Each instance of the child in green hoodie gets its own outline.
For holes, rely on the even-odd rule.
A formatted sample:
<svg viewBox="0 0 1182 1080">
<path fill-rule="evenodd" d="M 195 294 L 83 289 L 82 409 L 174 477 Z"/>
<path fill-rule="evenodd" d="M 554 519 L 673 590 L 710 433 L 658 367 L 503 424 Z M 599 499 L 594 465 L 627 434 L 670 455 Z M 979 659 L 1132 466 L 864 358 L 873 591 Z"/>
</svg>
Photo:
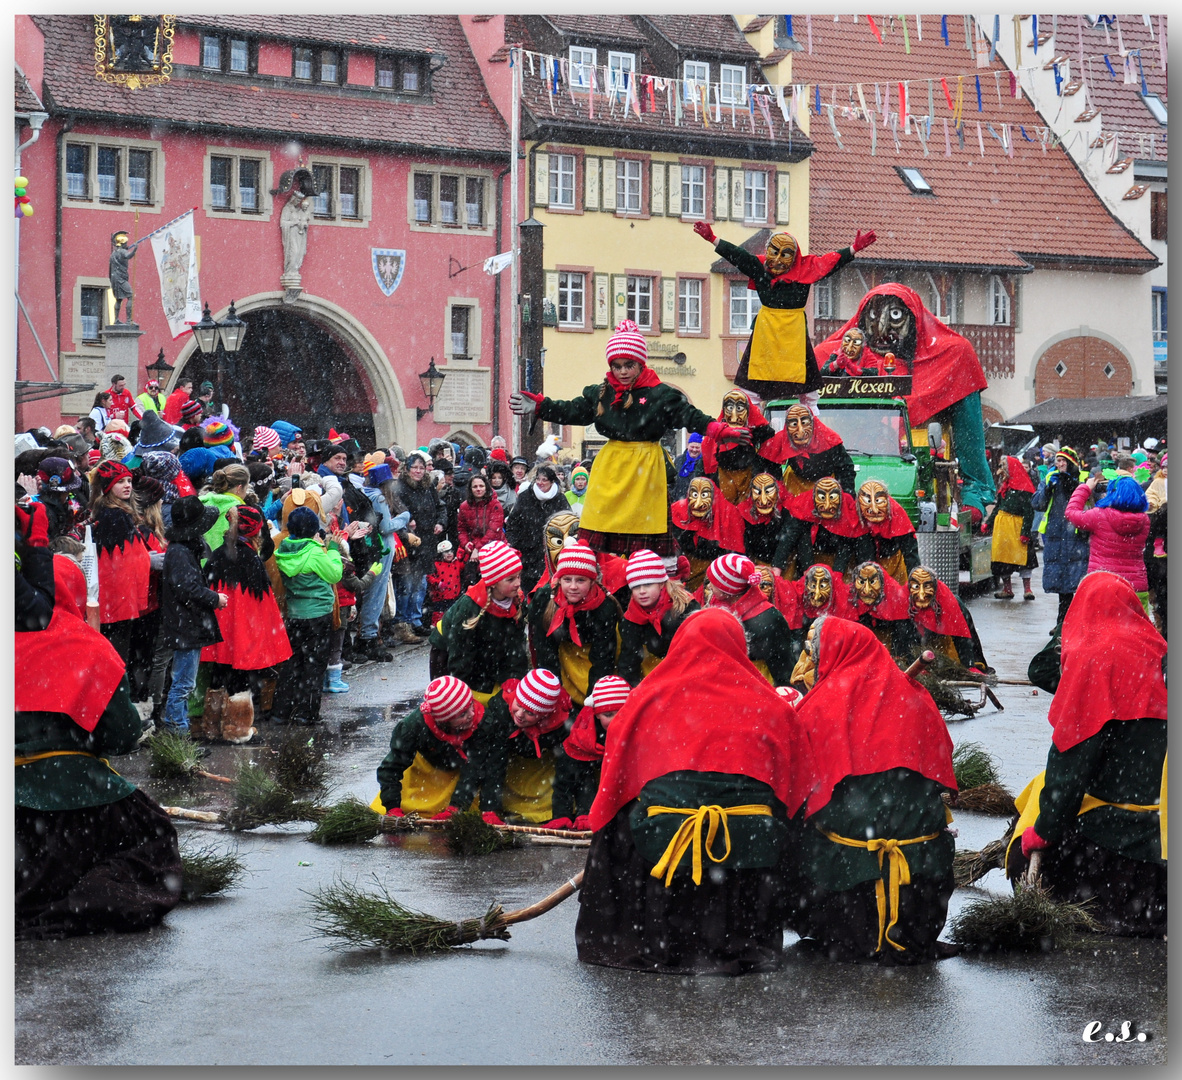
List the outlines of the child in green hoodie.
<svg viewBox="0 0 1182 1080">
<path fill-rule="evenodd" d="M 340 554 L 319 539 L 320 520 L 311 508 L 298 507 L 288 517 L 289 536 L 276 549 L 275 563 L 283 577 L 286 597 L 286 623 L 293 656 L 280 668 L 271 721 L 277 724 L 292 722 L 309 725 L 319 723 L 321 690 L 328 664 L 333 626 L 334 584 L 342 579 L 343 565 Z"/>
</svg>

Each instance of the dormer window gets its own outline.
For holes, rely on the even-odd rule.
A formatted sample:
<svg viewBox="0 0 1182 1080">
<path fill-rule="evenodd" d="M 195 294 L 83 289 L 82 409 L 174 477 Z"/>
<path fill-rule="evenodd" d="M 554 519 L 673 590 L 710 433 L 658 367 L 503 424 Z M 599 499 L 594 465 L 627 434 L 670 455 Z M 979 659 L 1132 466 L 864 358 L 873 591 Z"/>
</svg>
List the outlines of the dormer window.
<svg viewBox="0 0 1182 1080">
<path fill-rule="evenodd" d="M 375 67 L 375 87 L 382 89 L 387 89 L 406 94 L 423 94 L 425 82 L 422 59 L 418 57 L 398 57 L 390 55 L 378 55 Z"/>
<path fill-rule="evenodd" d="M 610 86 L 611 90 L 623 90 L 626 84 L 623 72 L 629 72 L 628 81 L 635 70 L 635 55 L 631 53 L 610 51 L 608 55 L 608 63 Z"/>
<path fill-rule="evenodd" d="M 746 68 L 739 66 L 722 64 L 720 75 L 720 99 L 722 103 L 732 104 L 737 103 L 745 103 L 746 97 Z"/>
<path fill-rule="evenodd" d="M 343 66 L 340 53 L 337 49 L 297 47 L 292 50 L 293 65 L 292 70 L 294 78 L 305 81 L 313 81 L 330 84 L 338 84 L 343 82 Z"/>
<path fill-rule="evenodd" d="M 709 62 L 686 60 L 683 66 L 683 75 L 685 90 L 685 101 L 694 100 L 698 95 L 698 86 L 708 86 L 710 77 Z"/>
<path fill-rule="evenodd" d="M 1140 95 L 1142 99 L 1149 111 L 1153 116 L 1161 125 L 1166 126 L 1168 114 L 1166 105 L 1156 93 Z"/>
<path fill-rule="evenodd" d="M 578 46 L 569 46 L 569 58 L 571 85 L 577 88 L 591 88 L 592 70 L 597 62 L 597 50 Z"/>
<path fill-rule="evenodd" d="M 205 33 L 201 35 L 200 67 L 205 70 L 226 72 L 234 74 L 252 74 L 256 68 L 256 50 L 253 42 L 245 38 Z"/>
</svg>

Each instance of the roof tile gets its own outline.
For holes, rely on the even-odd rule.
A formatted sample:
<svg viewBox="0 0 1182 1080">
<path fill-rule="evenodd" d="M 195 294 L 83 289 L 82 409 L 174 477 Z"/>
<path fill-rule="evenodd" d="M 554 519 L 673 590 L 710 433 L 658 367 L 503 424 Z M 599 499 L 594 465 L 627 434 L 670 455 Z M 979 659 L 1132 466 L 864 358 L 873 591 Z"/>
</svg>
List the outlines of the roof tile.
<svg viewBox="0 0 1182 1080">
<path fill-rule="evenodd" d="M 45 107 L 30 85 L 26 77 L 18 66 L 15 70 L 15 113 L 20 114 L 26 114 L 34 112 L 45 112 Z"/>
<path fill-rule="evenodd" d="M 645 15 L 644 18 L 684 52 L 700 52 L 727 57 L 750 59 L 757 57 L 758 53 L 744 38 L 733 16 L 727 15 L 701 15 L 697 14 L 677 15 Z"/>
</svg>

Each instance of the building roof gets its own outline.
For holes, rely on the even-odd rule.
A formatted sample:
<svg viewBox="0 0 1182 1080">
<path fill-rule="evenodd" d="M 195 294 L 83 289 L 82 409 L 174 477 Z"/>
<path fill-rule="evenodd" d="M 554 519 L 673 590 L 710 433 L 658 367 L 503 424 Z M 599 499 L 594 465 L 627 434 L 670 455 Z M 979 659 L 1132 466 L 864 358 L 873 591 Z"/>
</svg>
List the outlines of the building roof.
<svg viewBox="0 0 1182 1080">
<path fill-rule="evenodd" d="M 810 246 L 813 251 L 835 250 L 849 243 L 856 228 L 876 229 L 878 242 L 858 257 L 868 263 L 1024 269 L 1041 260 L 1083 268 L 1147 271 L 1157 265 L 1156 258 L 1109 212 L 1062 147 L 1044 150 L 1039 139 L 1044 123 L 1026 97 L 1009 97 L 1009 72 L 999 61 L 981 70 L 965 47 L 961 16 L 948 16 L 950 46 L 943 45 L 939 17 L 929 16 L 922 42 L 909 15 L 908 55 L 899 16 L 882 19 L 880 46 L 865 19 L 819 20 L 813 26 L 813 52 L 794 53 L 792 80 L 808 84 L 810 110 L 819 84 L 823 106 L 836 102 L 834 119 L 841 145 L 830 126 L 829 109 L 811 117 L 810 136 L 816 149 L 810 160 Z M 920 139 L 898 127 L 898 149 L 890 127 L 882 127 L 878 95 L 885 93 L 892 112 L 898 112 L 898 82 L 906 80 L 911 115 L 927 115 L 929 94 L 934 108 L 927 157 Z M 963 76 L 964 146 L 959 145 L 940 83 L 945 77 L 955 102 L 958 76 Z M 914 194 L 895 167 L 918 168 L 931 187 L 932 194 Z M 870 125 L 858 110 L 857 84 L 876 115 L 877 147 L 873 155 Z M 989 125 L 1001 136 L 1003 124 L 1011 125 L 1012 158 L 989 132 Z M 944 121 L 948 122 L 951 157 L 945 153 Z M 977 103 L 976 76 L 981 82 L 981 112 Z"/>
<path fill-rule="evenodd" d="M 1029 424 L 1037 429 L 1056 425 L 1122 423 L 1145 420 L 1158 413 L 1165 419 L 1168 394 L 1151 396 L 1048 399 L 1009 419 L 1008 424 Z"/>
<path fill-rule="evenodd" d="M 180 26 L 196 26 L 242 33 L 274 40 L 302 41 L 390 49 L 396 51 L 432 53 L 446 50 L 445 43 L 438 38 L 439 16 L 349 15 L 322 15 L 285 13 L 266 15 L 217 15 L 211 14 L 177 15 Z"/>
<path fill-rule="evenodd" d="M 45 113 L 45 107 L 30 85 L 27 78 L 19 66 L 15 66 L 15 113 L 19 116 L 26 116 L 32 113 Z"/>
<path fill-rule="evenodd" d="M 698 14 L 674 15 L 663 14 L 643 16 L 644 21 L 648 22 L 682 53 L 689 54 L 706 53 L 723 57 L 748 60 L 757 58 L 759 54 L 744 37 L 733 16 Z"/>
<path fill-rule="evenodd" d="M 764 228 L 755 232 L 739 245 L 744 250 L 753 255 L 760 256 L 766 252 L 767 244 L 773 234 L 773 230 L 769 228 Z M 732 276 L 738 275 L 739 271 L 727 259 L 719 258 L 712 263 L 710 272 Z M 774 231 L 785 231 L 781 228 Z"/>
<path fill-rule="evenodd" d="M 354 17 L 310 16 L 301 17 L 211 16 L 202 24 L 249 32 L 274 25 L 286 37 L 293 33 L 293 26 L 320 39 L 351 43 L 345 36 L 353 21 L 366 23 L 371 32 L 362 44 L 367 48 L 382 44 L 405 49 L 426 44 L 444 57 L 443 66 L 432 74 L 430 95 L 420 101 L 395 100 L 373 90 L 296 85 L 268 77 L 211 77 L 178 65 L 169 83 L 130 91 L 100 82 L 94 75 L 92 18 L 87 15 L 35 16 L 45 36 L 45 91 L 50 110 L 106 118 L 161 119 L 192 128 L 270 134 L 329 142 L 374 143 L 451 152 L 504 153 L 509 135 L 489 96 L 457 16 L 423 15 Z"/>
<path fill-rule="evenodd" d="M 604 40 L 644 44 L 648 40 L 628 15 L 612 14 L 590 14 L 588 15 L 548 15 L 544 17 L 552 26 L 565 36 L 589 39 Z"/>
</svg>

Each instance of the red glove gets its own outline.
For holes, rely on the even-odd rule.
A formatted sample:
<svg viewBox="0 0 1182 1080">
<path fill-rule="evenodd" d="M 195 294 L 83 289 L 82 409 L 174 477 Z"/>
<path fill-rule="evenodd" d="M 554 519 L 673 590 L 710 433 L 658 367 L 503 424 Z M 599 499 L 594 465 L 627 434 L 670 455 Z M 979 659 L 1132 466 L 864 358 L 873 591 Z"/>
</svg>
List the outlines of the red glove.
<svg viewBox="0 0 1182 1080">
<path fill-rule="evenodd" d="M 572 824 L 573 831 L 591 831 L 591 827 L 589 815 L 579 815 L 574 820 Z"/>
<path fill-rule="evenodd" d="M 715 243 L 717 239 L 710 224 L 704 221 L 698 221 L 693 224 L 693 229 L 697 234 L 711 243 Z"/>
<path fill-rule="evenodd" d="M 541 404 L 544 399 L 545 395 L 528 391 L 523 389 L 524 390 L 519 391 L 523 396 L 531 400 L 537 404 Z"/>
<path fill-rule="evenodd" d="M 40 503 L 31 503 L 26 506 L 15 505 L 15 525 L 17 533 L 29 547 L 48 547 L 48 515 L 45 506 Z"/>
<path fill-rule="evenodd" d="M 493 825 L 504 825 L 506 824 L 495 812 L 490 811 L 482 813 L 482 819 L 486 824 Z"/>
<path fill-rule="evenodd" d="M 400 807 L 396 807 L 387 811 L 386 816 L 397 818 L 400 818 L 405 816 Z"/>
<path fill-rule="evenodd" d="M 1020 543 L 1026 546 L 1029 542 L 1029 538 L 1025 536 L 1020 536 Z"/>
<path fill-rule="evenodd" d="M 447 820 L 452 816 L 460 812 L 457 807 L 449 805 L 445 810 L 435 815 L 431 820 Z"/>
<path fill-rule="evenodd" d="M 692 573 L 692 568 L 688 558 L 684 555 L 679 555 L 677 559 L 677 567 L 675 575 L 676 579 L 682 582 L 688 581 Z"/>
<path fill-rule="evenodd" d="M 1023 857 L 1028 858 L 1033 851 L 1045 849 L 1050 845 L 1046 841 L 1037 834 L 1033 826 L 1026 829 L 1022 835 L 1021 840 L 1021 848 Z"/>
<path fill-rule="evenodd" d="M 859 229 L 854 240 L 851 245 L 851 249 L 855 253 L 876 242 L 876 233 L 872 230 L 865 232 Z"/>
<path fill-rule="evenodd" d="M 564 817 L 552 819 L 540 826 L 547 829 L 560 829 L 567 830 L 573 828 L 573 824 L 570 818 Z"/>
<path fill-rule="evenodd" d="M 750 431 L 746 428 L 734 427 L 722 421 L 714 420 L 707 425 L 705 435 L 720 443 L 725 442 L 743 445 L 751 445 Z"/>
</svg>

